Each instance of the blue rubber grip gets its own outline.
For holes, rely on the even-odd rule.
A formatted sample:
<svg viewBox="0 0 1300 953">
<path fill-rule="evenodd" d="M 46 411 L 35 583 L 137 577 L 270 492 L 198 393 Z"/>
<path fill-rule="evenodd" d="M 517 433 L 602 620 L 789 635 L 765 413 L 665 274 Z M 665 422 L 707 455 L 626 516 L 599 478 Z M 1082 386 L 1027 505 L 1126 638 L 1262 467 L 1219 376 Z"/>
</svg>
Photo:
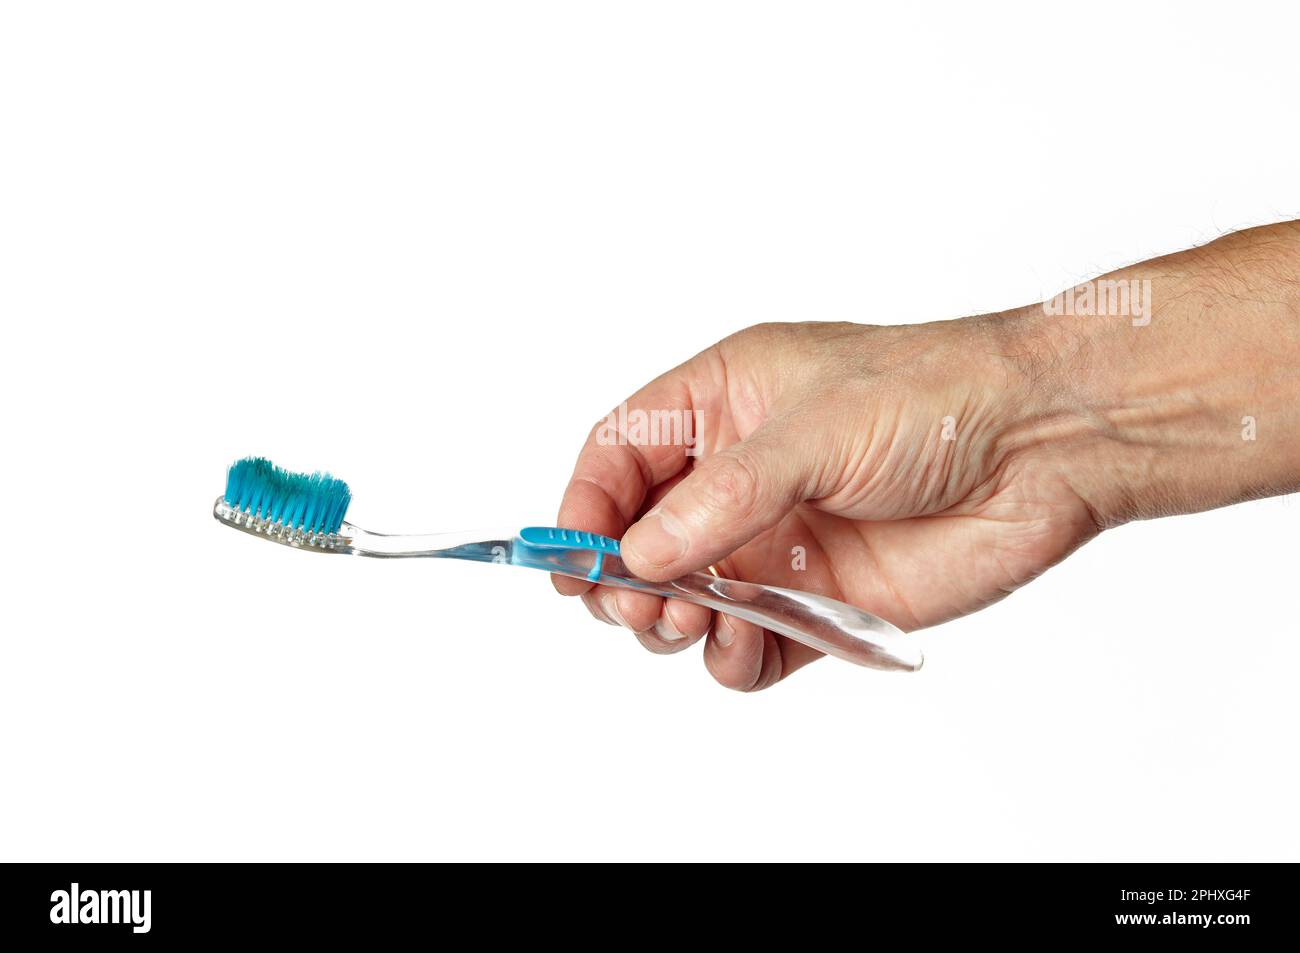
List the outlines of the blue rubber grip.
<svg viewBox="0 0 1300 953">
<path fill-rule="evenodd" d="M 620 555 L 619 540 L 583 531 L 544 527 L 527 527 L 519 531 L 519 537 L 532 546 L 557 549 L 579 549 Z"/>
<path fill-rule="evenodd" d="M 528 546 L 536 550 L 563 551 L 590 551 L 596 553 L 596 558 L 587 577 L 588 581 L 597 582 L 601 575 L 605 555 L 620 556 L 620 545 L 618 540 L 589 532 L 550 527 L 527 527 L 519 531 L 518 538 Z"/>
</svg>

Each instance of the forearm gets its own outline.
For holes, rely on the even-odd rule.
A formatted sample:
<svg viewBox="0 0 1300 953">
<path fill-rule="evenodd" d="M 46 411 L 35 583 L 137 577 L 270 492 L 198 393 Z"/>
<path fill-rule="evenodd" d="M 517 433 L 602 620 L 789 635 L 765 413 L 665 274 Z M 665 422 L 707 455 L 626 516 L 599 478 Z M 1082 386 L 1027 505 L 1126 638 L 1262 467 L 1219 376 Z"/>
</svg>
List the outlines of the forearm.
<svg viewBox="0 0 1300 953">
<path fill-rule="evenodd" d="M 1008 453 L 1058 470 L 1087 502 L 1101 524 L 1207 509 L 1245 499 L 1300 490 L 1300 223 L 1286 223 L 1233 234 L 1204 247 L 1145 262 L 1108 275 L 1070 295 L 1007 316 L 1007 327 L 1018 343 L 1018 360 L 1032 380 L 1033 398 L 1003 440 Z"/>
</svg>

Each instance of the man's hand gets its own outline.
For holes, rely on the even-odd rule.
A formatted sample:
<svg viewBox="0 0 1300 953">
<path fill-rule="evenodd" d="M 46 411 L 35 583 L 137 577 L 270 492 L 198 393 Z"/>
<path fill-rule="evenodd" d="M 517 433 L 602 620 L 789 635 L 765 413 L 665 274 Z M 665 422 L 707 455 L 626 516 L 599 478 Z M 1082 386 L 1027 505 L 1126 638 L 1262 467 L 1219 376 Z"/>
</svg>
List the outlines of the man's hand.
<svg viewBox="0 0 1300 953">
<path fill-rule="evenodd" d="M 816 592 L 860 606 L 910 631 L 988 606 L 1033 578 L 1104 528 L 1127 519 L 1195 509 L 1300 486 L 1300 335 L 1295 290 L 1300 277 L 1300 232 L 1285 224 L 1232 236 L 1214 245 L 1117 273 L 1115 280 L 1151 282 L 1145 324 L 1126 315 L 1052 314 L 1042 306 L 948 322 L 890 327 L 832 324 L 762 325 L 729 337 L 642 388 L 627 401 L 627 411 L 699 413 L 702 431 L 694 448 L 653 441 L 609 441 L 593 428 L 563 499 L 557 524 L 623 538 L 624 561 L 638 576 L 662 581 L 713 565 L 725 576 Z M 721 684 L 744 691 L 766 687 L 818 657 L 817 652 L 749 624 L 687 603 L 555 577 L 559 592 L 581 596 L 594 616 L 630 628 L 651 652 L 676 653 L 708 634 L 704 663 Z M 1239 419 L 1253 411 L 1292 443 L 1242 449 Z"/>
</svg>

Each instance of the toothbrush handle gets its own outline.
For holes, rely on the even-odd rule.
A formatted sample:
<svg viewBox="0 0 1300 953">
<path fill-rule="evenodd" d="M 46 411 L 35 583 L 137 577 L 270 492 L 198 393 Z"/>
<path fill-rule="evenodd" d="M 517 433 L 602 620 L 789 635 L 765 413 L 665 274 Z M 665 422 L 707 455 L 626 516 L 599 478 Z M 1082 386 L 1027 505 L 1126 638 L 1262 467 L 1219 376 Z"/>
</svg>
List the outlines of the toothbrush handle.
<svg viewBox="0 0 1300 953">
<path fill-rule="evenodd" d="M 634 577 L 602 573 L 600 584 L 624 587 L 685 600 L 746 620 L 827 654 L 861 665 L 880 669 L 914 671 L 921 667 L 923 660 L 920 650 L 892 625 L 851 605 L 813 593 L 713 576 L 709 573 L 697 572 L 660 584 L 647 583 Z"/>
<path fill-rule="evenodd" d="M 814 593 L 724 578 L 700 571 L 659 584 L 631 575 L 619 556 L 618 540 L 584 532 L 532 526 L 521 531 L 514 543 L 512 563 L 615 586 L 688 601 L 748 621 L 829 655 L 876 669 L 916 671 L 924 660 L 917 646 L 892 624 L 853 606 Z"/>
</svg>

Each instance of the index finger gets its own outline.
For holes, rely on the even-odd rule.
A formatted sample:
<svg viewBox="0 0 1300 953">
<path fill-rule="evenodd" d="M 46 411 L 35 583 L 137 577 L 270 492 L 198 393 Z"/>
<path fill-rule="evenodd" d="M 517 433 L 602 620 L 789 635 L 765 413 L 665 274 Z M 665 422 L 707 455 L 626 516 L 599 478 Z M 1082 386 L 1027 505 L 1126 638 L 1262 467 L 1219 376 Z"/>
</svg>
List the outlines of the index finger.
<svg viewBox="0 0 1300 953">
<path fill-rule="evenodd" d="M 650 382 L 594 426 L 586 439 L 564 494 L 556 525 L 617 538 L 635 521 L 652 488 L 684 470 L 698 449 L 698 423 L 706 411 L 709 373 L 703 354 Z M 553 575 L 553 584 L 562 595 L 579 595 L 592 587 L 589 581 Z"/>
</svg>

